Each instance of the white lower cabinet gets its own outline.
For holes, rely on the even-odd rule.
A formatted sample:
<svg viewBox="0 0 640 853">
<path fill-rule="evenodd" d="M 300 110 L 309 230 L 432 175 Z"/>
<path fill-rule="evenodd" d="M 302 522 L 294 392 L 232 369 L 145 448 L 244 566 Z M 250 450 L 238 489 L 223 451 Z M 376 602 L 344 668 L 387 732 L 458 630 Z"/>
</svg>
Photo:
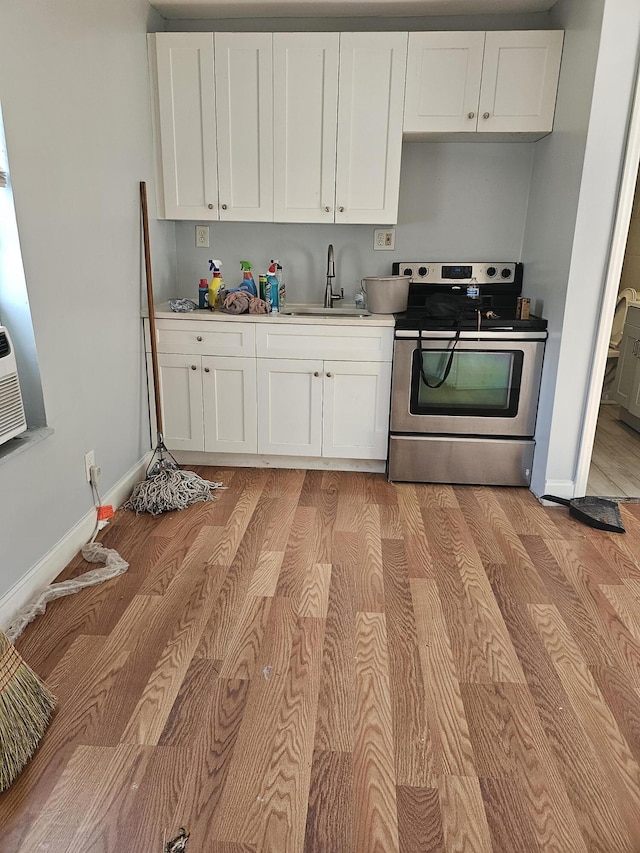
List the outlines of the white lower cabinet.
<svg viewBox="0 0 640 853">
<path fill-rule="evenodd" d="M 368 325 L 309 324 L 231 321 L 207 322 L 195 319 L 156 320 L 161 406 L 165 444 L 169 450 L 213 453 L 360 460 L 385 460 L 387 452 L 393 328 Z M 151 356 L 148 351 L 149 393 L 153 401 Z M 147 351 L 151 348 L 146 328 Z"/>
<path fill-rule="evenodd" d="M 258 452 L 266 454 L 280 454 L 315 457 L 365 459 L 385 459 L 387 451 L 388 422 L 391 369 L 390 363 L 371 363 L 286 359 L 258 359 Z"/>
<path fill-rule="evenodd" d="M 622 410 L 626 410 L 636 418 L 640 418 L 640 308 L 633 305 L 628 309 L 616 370 L 615 386 L 613 396 L 620 405 Z"/>
<path fill-rule="evenodd" d="M 169 450 L 189 450 L 217 452 L 255 453 L 257 449 L 256 358 L 182 355 L 159 353 L 158 357 L 161 391 L 161 401 L 165 444 Z"/>
</svg>

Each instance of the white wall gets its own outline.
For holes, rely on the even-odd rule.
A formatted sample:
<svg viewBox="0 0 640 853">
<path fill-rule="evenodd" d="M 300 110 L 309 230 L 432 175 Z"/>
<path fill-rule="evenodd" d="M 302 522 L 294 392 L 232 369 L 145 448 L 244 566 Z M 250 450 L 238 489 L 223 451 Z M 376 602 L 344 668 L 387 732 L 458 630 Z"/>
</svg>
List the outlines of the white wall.
<svg viewBox="0 0 640 853">
<path fill-rule="evenodd" d="M 539 144 L 534 155 L 531 197 L 523 256 L 528 292 L 543 299 L 544 311 L 550 322 L 550 336 L 545 359 L 532 487 L 537 495 L 549 490 L 569 496 L 574 494 L 577 452 L 583 426 L 585 400 L 589 382 L 595 333 L 599 316 L 612 225 L 617 203 L 619 179 L 635 76 L 640 25 L 640 4 L 635 0 L 561 0 L 554 10 L 554 23 L 566 29 L 565 45 L 554 133 Z"/>
<path fill-rule="evenodd" d="M 83 453 L 94 448 L 106 493 L 150 448 L 140 325 L 141 279 L 141 245 L 138 182 L 153 180 L 150 115 L 145 34 L 163 23 L 145 0 L 60 0 L 54 4 L 33 0 L 0 0 L 0 89 L 19 230 L 49 426 L 55 430 L 53 436 L 0 464 L 0 597 L 34 566 L 92 507 L 91 492 L 84 475 Z M 171 277 L 172 224 L 154 223 L 153 232 L 158 278 Z"/>
<path fill-rule="evenodd" d="M 352 302 L 363 275 L 390 275 L 392 261 L 490 259 L 499 260 L 520 260 L 528 194 L 533 144 L 519 144 L 407 143 L 403 146 L 399 214 L 394 251 L 373 251 L 374 226 L 244 223 L 210 223 L 210 249 L 195 247 L 195 222 L 176 223 L 178 276 L 175 292 L 162 293 L 165 298 L 178 295 L 196 299 L 198 280 L 209 276 L 208 258 L 222 259 L 224 281 L 231 286 L 239 284 L 241 277 L 239 261 L 244 259 L 252 261 L 256 273 L 266 271 L 266 262 L 277 257 L 284 267 L 288 299 L 293 302 L 323 302 L 328 242 L 334 244 L 337 276 L 335 286 L 344 288 L 346 298 Z"/>
</svg>

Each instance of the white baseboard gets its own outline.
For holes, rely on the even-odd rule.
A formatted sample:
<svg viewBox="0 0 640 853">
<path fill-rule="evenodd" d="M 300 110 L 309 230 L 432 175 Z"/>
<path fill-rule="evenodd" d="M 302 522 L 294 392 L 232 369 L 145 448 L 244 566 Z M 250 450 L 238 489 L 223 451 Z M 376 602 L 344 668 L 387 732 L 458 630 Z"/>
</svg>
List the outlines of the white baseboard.
<svg viewBox="0 0 640 853">
<path fill-rule="evenodd" d="M 0 629 L 6 629 L 20 609 L 43 591 L 61 572 L 92 536 L 96 521 L 96 512 L 94 507 L 52 547 L 50 551 L 0 598 Z M 128 471 L 109 492 L 102 496 L 104 504 L 110 504 L 115 508 L 119 507 L 129 496 L 135 484 L 144 477 L 151 456 L 150 452 Z"/>
<path fill-rule="evenodd" d="M 196 451 L 179 451 L 171 450 L 172 454 L 181 465 L 188 466 L 279 468 L 313 470 L 359 471 L 370 473 L 384 473 L 386 469 L 386 460 L 339 459 L 334 458 L 255 454 L 211 453 Z"/>
<path fill-rule="evenodd" d="M 575 482 L 571 480 L 547 480 L 545 483 L 545 488 L 543 494 L 549 494 L 568 499 L 575 497 Z M 539 501 L 546 506 L 558 506 L 550 501 Z M 540 495 L 536 497 L 540 499 Z"/>
</svg>

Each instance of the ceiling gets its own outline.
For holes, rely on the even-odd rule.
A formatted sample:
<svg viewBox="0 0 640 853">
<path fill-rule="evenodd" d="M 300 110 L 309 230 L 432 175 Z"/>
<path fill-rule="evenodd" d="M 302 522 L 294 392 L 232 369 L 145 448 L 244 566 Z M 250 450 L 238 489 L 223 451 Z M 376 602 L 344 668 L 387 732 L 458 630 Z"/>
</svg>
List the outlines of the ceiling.
<svg viewBox="0 0 640 853">
<path fill-rule="evenodd" d="M 167 19 L 273 18 L 282 17 L 373 17 L 388 16 L 393 17 L 450 15 L 517 14 L 548 11 L 558 0 L 150 0 L 151 4 Z"/>
</svg>

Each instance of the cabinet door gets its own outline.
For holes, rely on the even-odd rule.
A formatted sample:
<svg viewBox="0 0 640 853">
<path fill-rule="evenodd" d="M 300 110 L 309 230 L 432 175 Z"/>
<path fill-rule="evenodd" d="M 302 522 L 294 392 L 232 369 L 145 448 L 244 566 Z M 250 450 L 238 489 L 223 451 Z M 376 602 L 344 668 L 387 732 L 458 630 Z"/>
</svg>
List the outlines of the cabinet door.
<svg viewBox="0 0 640 853">
<path fill-rule="evenodd" d="M 239 357 L 215 357 L 203 356 L 202 361 L 202 380 L 204 415 L 204 450 L 208 452 L 257 453 L 257 445 L 256 359 Z"/>
<path fill-rule="evenodd" d="M 552 130 L 563 40 L 563 31 L 546 30 L 540 31 L 487 32 L 486 36 L 479 109 L 478 132 L 527 132 Z"/>
<path fill-rule="evenodd" d="M 158 353 L 158 361 L 162 417 L 164 422 L 164 438 L 167 448 L 171 450 L 204 450 L 202 378 L 201 361 L 199 356 L 169 354 Z"/>
<path fill-rule="evenodd" d="M 625 325 L 620 345 L 616 368 L 616 372 L 612 397 L 625 408 L 630 409 L 632 391 L 636 369 L 639 362 L 636 353 L 639 347 L 640 329 Z"/>
<path fill-rule="evenodd" d="M 407 45 L 408 33 L 381 32 L 377 33 L 342 33 L 340 37 L 340 60 L 336 173 L 336 223 L 397 223 Z"/>
<path fill-rule="evenodd" d="M 414 32 L 409 34 L 404 122 L 404 132 L 474 132 L 476 128 L 485 37 L 484 32 Z"/>
<path fill-rule="evenodd" d="M 169 219 L 217 219 L 218 188 L 217 182 L 213 38 L 211 33 L 160 33 L 155 35 L 155 56 L 157 80 L 157 124 L 164 204 L 164 216 Z"/>
<path fill-rule="evenodd" d="M 324 364 L 323 443 L 323 456 L 337 458 L 372 459 L 386 459 L 389 425 L 391 363 L 331 362 L 327 360 Z"/>
<path fill-rule="evenodd" d="M 321 455 L 322 429 L 322 360 L 257 359 L 258 396 L 258 453 L 270 454 L 295 455 L 312 457 Z"/>
<path fill-rule="evenodd" d="M 215 33 L 215 80 L 217 104 L 217 131 L 220 219 L 239 221 L 271 221 L 273 217 L 273 134 L 272 35 L 268 33 Z"/>
<path fill-rule="evenodd" d="M 339 33 L 275 33 L 274 41 L 274 220 L 280 222 L 334 222 L 336 134 L 338 91 L 338 69 Z"/>
</svg>

